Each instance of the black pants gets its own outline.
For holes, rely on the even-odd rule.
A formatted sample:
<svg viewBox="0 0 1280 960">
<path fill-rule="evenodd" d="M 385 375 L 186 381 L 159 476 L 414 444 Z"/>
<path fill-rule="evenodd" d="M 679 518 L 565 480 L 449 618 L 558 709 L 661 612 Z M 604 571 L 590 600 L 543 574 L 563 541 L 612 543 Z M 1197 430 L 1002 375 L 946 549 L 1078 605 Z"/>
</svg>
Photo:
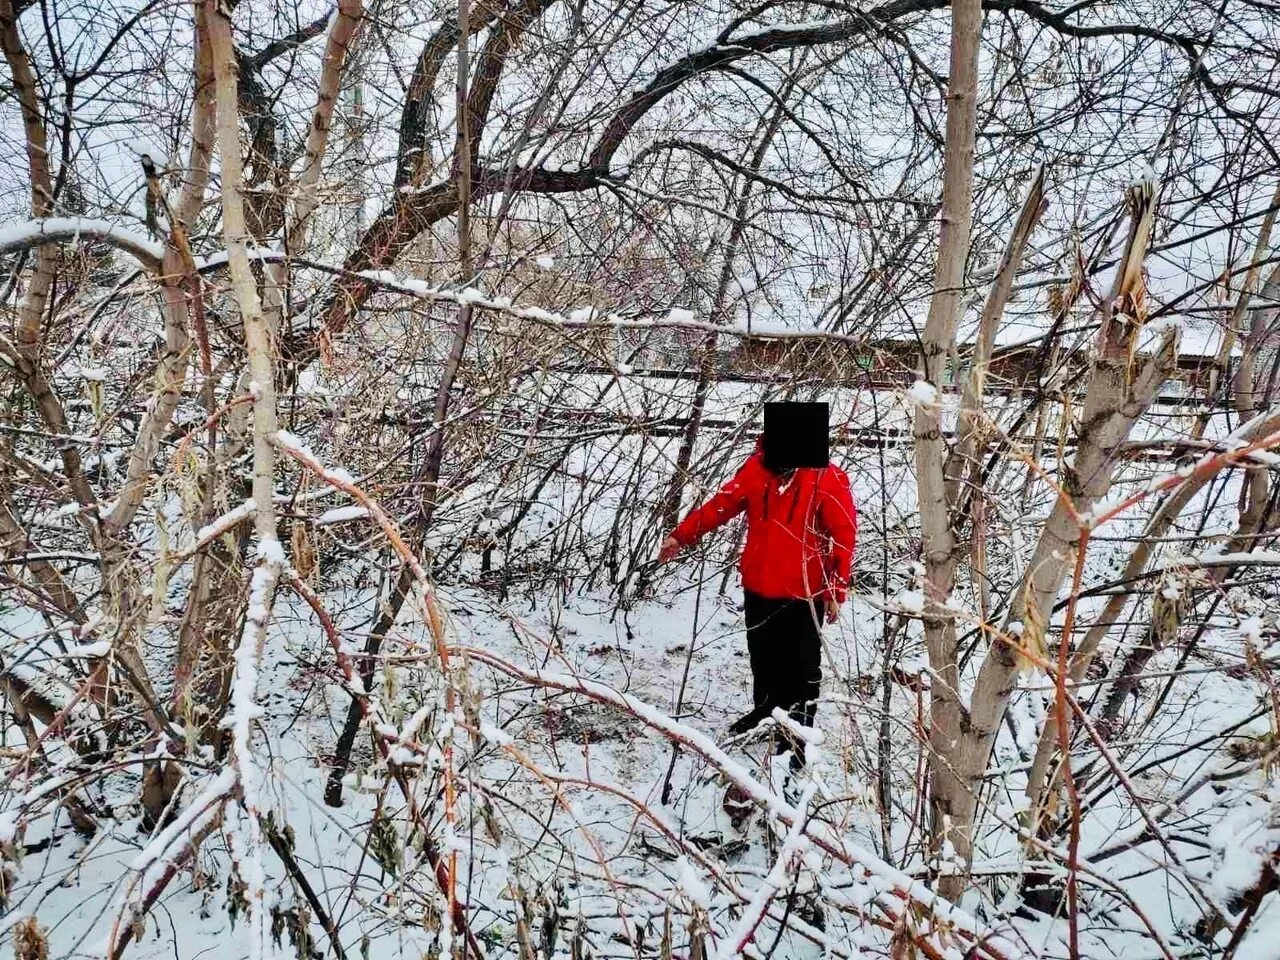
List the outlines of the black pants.
<svg viewBox="0 0 1280 960">
<path fill-rule="evenodd" d="M 766 717 L 776 708 L 786 709 L 797 723 L 812 727 L 822 677 L 821 664 L 820 619 L 823 610 L 819 603 L 796 599 L 772 599 L 745 592 L 745 619 L 752 674 L 755 711 Z"/>
</svg>

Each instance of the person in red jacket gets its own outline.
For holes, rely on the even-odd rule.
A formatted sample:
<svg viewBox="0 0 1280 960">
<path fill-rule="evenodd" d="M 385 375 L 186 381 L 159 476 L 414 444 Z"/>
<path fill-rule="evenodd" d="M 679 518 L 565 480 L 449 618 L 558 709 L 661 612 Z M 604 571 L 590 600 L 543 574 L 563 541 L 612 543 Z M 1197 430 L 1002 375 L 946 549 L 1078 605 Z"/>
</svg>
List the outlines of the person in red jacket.
<svg viewBox="0 0 1280 960">
<path fill-rule="evenodd" d="M 804 435 L 811 423 L 796 431 L 794 417 L 770 417 L 770 405 L 766 405 L 765 432 L 757 448 L 732 479 L 709 500 L 689 513 L 662 544 L 658 561 L 670 562 L 683 549 L 744 512 L 747 518 L 746 542 L 740 561 L 749 654 L 753 676 L 753 709 L 731 726 L 731 733 L 747 732 L 780 707 L 803 725 L 812 725 L 821 678 L 820 621 L 834 623 L 847 593 L 856 538 L 856 510 L 846 473 L 827 459 L 826 404 L 778 404 L 787 408 L 820 407 L 820 451 L 814 452 L 816 431 L 812 429 L 808 451 Z"/>
</svg>

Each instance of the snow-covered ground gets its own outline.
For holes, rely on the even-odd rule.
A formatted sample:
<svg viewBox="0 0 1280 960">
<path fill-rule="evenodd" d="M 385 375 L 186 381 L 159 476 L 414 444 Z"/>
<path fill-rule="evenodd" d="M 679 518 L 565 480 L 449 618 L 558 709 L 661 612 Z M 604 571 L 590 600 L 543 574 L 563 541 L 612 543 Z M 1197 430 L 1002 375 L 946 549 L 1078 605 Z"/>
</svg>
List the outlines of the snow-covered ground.
<svg viewBox="0 0 1280 960">
<path fill-rule="evenodd" d="M 455 832 L 461 897 L 490 956 L 518 955 L 511 889 L 524 890 L 540 936 L 556 936 L 551 954 L 568 956 L 585 943 L 592 956 L 646 956 L 660 942 L 668 909 L 675 915 L 674 950 L 684 955 L 689 917 L 701 917 L 717 955 L 733 939 L 746 904 L 767 885 L 788 829 L 759 809 L 737 827 L 725 807 L 726 778 L 691 749 L 679 750 L 629 710 L 520 681 L 477 660 L 459 669 L 475 730 L 453 730 L 461 788 Z M 328 758 L 349 699 L 336 682 L 332 651 L 307 608 L 281 594 L 258 686 L 264 718 L 255 740 L 264 806 L 291 831 L 292 853 L 352 957 L 434 957 L 443 905 L 399 794 L 362 737 L 341 809 L 321 802 Z M 1208 668 L 1175 682 L 1148 747 L 1124 763 L 1148 805 L 1177 804 L 1178 860 L 1149 843 L 1115 853 L 1114 845 L 1143 831 L 1133 804 L 1114 783 L 1088 796 L 1079 853 L 1090 874 L 1081 952 L 1087 957 L 1157 955 L 1157 949 L 1119 890 L 1181 955 L 1191 948 L 1198 889 L 1221 902 L 1256 876 L 1257 851 L 1275 844 L 1266 787 L 1252 774 L 1179 801 L 1178 793 L 1216 765 L 1195 742 L 1233 726 L 1240 735 L 1267 736 L 1268 714 L 1226 675 Z M 808 776 L 790 782 L 762 739 L 728 745 L 729 756 L 769 789 L 795 803 L 813 786 L 812 815 L 867 863 L 884 867 L 869 879 L 810 846 L 786 880 L 753 950 L 763 956 L 788 902 L 801 918 L 777 943 L 776 957 L 854 956 L 888 950 L 889 937 L 872 902 L 893 882 L 887 861 L 920 875 L 919 835 L 909 816 L 920 749 L 915 692 L 898 685 L 891 696 L 888 754 L 897 808 L 885 833 L 876 791 L 885 593 L 855 596 L 825 637 L 827 675 Z M 546 588 L 504 601 L 471 587 L 442 590 L 450 643 L 484 652 L 526 670 L 602 684 L 718 741 L 749 702 L 749 676 L 733 577 L 721 595 L 721 565 L 697 558 L 653 584 L 654 598 L 621 610 L 605 595 Z M 138 886 L 138 870 L 157 845 L 137 817 L 137 767 L 95 782 L 90 795 L 109 815 L 91 841 L 79 838 L 56 806 L 30 818 L 22 842 L 29 852 L 14 871 L 7 924 L 33 913 L 49 928 L 52 957 L 97 957 Z M 1016 817 L 1025 738 L 1052 699 L 1048 684 L 1033 675 L 1015 701 L 1012 735 L 1002 739 L 993 763 L 990 835 L 973 867 L 982 880 L 964 905 L 1016 955 L 1066 956 L 1064 922 L 1007 915 L 1021 870 L 1034 864 L 999 822 Z M 242 906 L 237 917 L 226 837 L 219 830 L 202 842 L 195 871 L 183 867 L 148 917 L 132 957 L 184 959 L 249 956 Z M 425 630 L 410 621 L 390 638 L 392 660 L 373 685 L 387 721 L 401 729 L 424 706 L 439 743 L 438 686 Z M 281 862 L 269 852 L 263 857 L 268 908 L 280 914 L 284 954 L 290 955 L 288 920 L 304 902 Z M 334 581 L 323 593 L 353 643 L 361 640 L 375 594 Z M 1199 663 L 1238 661 L 1237 634 L 1224 628 L 1202 647 Z M 424 775 L 415 793 L 429 821 L 440 829 L 439 780 Z M 1241 956 L 1263 956 L 1277 910 L 1268 904 L 1256 925 Z M 216 763 L 188 765 L 185 803 L 217 781 Z M 913 624 L 892 655 L 908 674 L 923 664 Z M 11 767 L 5 810 L 39 783 Z M 329 949 L 320 924 L 307 927 L 317 956 Z M 1157 657 L 1151 672 L 1170 669 L 1173 658 Z M 484 823 L 487 806 L 500 839 Z"/>
</svg>

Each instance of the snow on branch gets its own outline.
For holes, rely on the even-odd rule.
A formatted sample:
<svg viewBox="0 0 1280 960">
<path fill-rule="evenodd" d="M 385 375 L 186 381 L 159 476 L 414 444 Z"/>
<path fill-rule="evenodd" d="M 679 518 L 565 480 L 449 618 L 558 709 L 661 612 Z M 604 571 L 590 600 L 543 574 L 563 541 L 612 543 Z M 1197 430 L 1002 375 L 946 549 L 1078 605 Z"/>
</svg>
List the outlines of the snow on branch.
<svg viewBox="0 0 1280 960">
<path fill-rule="evenodd" d="M 319 516 L 314 523 L 319 526 L 325 526 L 343 523 L 359 519 L 366 519 L 369 515 L 368 507 L 361 506 L 347 506 L 330 509 Z"/>
<path fill-rule="evenodd" d="M 682 308 L 673 309 L 662 317 L 632 317 L 588 307 L 572 311 L 567 315 L 538 306 L 516 306 L 508 296 L 491 297 L 472 287 L 456 290 L 443 289 L 413 278 L 399 278 L 389 270 L 360 271 L 358 276 L 379 286 L 431 302 L 465 305 L 556 328 L 594 330 L 653 329 L 684 329 L 720 333 L 747 339 L 762 336 L 780 339 L 815 339 L 851 343 L 861 343 L 858 337 L 810 328 L 788 328 L 772 326 L 764 330 L 749 331 L 745 326 L 723 325 L 696 320 L 692 312 Z"/>
<path fill-rule="evenodd" d="M 71 217 L 52 217 L 25 221 L 0 228 L 0 256 L 29 249 L 49 243 L 77 243 L 82 240 L 95 240 L 109 244 L 132 255 L 150 270 L 158 269 L 164 254 L 163 245 L 143 235 L 103 219 Z"/>
<path fill-rule="evenodd" d="M 256 699 L 259 674 L 258 662 L 266 637 L 274 591 L 283 561 L 283 552 L 279 541 L 263 539 L 257 545 L 258 562 L 251 578 L 248 606 L 243 633 L 234 655 L 235 668 L 231 692 L 231 709 L 223 724 L 232 731 L 233 750 L 239 769 L 239 778 L 246 805 L 255 812 L 258 808 L 258 790 L 260 778 L 251 752 L 252 723 L 264 714 Z"/>
<path fill-rule="evenodd" d="M 257 564 L 252 575 L 244 628 L 235 652 L 229 711 L 221 725 L 231 730 L 232 750 L 243 809 L 227 826 L 231 849 L 246 887 L 245 896 L 250 904 L 249 919 L 251 926 L 250 955 L 254 957 L 259 946 L 266 943 L 267 912 L 264 908 L 266 893 L 266 875 L 262 855 L 264 840 L 259 816 L 262 811 L 261 785 L 262 777 L 253 752 L 253 725 L 265 713 L 257 698 L 260 658 L 265 645 L 276 584 L 285 561 L 283 549 L 278 540 L 260 538 L 257 545 Z"/>
<path fill-rule="evenodd" d="M 185 862 L 189 859 L 202 839 L 217 825 L 236 784 L 235 772 L 227 766 L 211 779 L 199 795 L 191 801 L 177 818 L 149 842 L 132 863 L 133 879 L 125 895 L 125 905 L 115 920 L 106 947 L 105 956 L 111 960 L 122 956 L 131 939 L 139 935 L 140 923 Z"/>
<path fill-rule="evenodd" d="M 141 876 L 142 887 L 149 888 L 158 880 L 157 872 L 181 860 L 179 855 L 202 831 L 203 827 L 220 812 L 222 804 L 231 795 L 236 783 L 234 771 L 228 766 L 215 775 L 196 798 L 189 802 L 178 816 L 153 838 L 135 858 L 130 867 Z"/>
<path fill-rule="evenodd" d="M 288 257 L 275 250 L 251 250 L 251 258 L 263 262 L 289 262 L 294 268 L 311 269 L 335 275 L 354 277 L 380 288 L 428 302 L 469 307 L 561 329 L 596 330 L 647 330 L 674 329 L 712 332 L 745 339 L 823 340 L 859 345 L 864 341 L 856 336 L 808 327 L 789 327 L 776 324 L 762 325 L 758 322 L 750 329 L 744 324 L 719 324 L 698 320 L 692 311 L 681 307 L 673 308 L 658 316 L 629 316 L 592 307 L 579 308 L 565 314 L 536 305 L 517 305 L 507 296 L 490 296 L 473 287 L 453 290 L 431 285 L 417 278 L 399 276 L 388 270 L 366 270 L 355 272 L 312 260 Z M 197 269 L 201 272 L 225 266 L 227 258 L 224 251 L 197 260 Z"/>
<path fill-rule="evenodd" d="M 182 553 L 183 557 L 191 555 L 207 545 L 221 535 L 236 527 L 245 520 L 253 516 L 257 509 L 256 500 L 248 497 L 245 501 L 208 523 L 197 531 L 194 544 Z"/>
<path fill-rule="evenodd" d="M 63 788 L 72 784 L 79 778 L 75 771 L 69 773 L 53 775 L 46 774 L 44 779 L 30 790 L 18 798 L 14 804 L 0 812 L 0 846 L 12 843 L 17 835 L 18 829 L 24 815 L 40 801 L 55 794 Z"/>
</svg>

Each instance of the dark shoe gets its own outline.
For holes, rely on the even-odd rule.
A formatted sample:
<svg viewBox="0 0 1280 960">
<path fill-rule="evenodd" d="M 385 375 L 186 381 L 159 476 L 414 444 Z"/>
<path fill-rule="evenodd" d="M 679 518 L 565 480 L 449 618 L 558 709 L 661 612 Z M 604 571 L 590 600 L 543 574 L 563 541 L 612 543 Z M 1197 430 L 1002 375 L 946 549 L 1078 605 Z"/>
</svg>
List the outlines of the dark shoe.
<svg viewBox="0 0 1280 960">
<path fill-rule="evenodd" d="M 735 736 L 745 734 L 760 724 L 764 719 L 770 715 L 771 711 L 768 707 L 761 706 L 755 708 L 734 722 L 729 728 L 730 735 Z"/>
</svg>

